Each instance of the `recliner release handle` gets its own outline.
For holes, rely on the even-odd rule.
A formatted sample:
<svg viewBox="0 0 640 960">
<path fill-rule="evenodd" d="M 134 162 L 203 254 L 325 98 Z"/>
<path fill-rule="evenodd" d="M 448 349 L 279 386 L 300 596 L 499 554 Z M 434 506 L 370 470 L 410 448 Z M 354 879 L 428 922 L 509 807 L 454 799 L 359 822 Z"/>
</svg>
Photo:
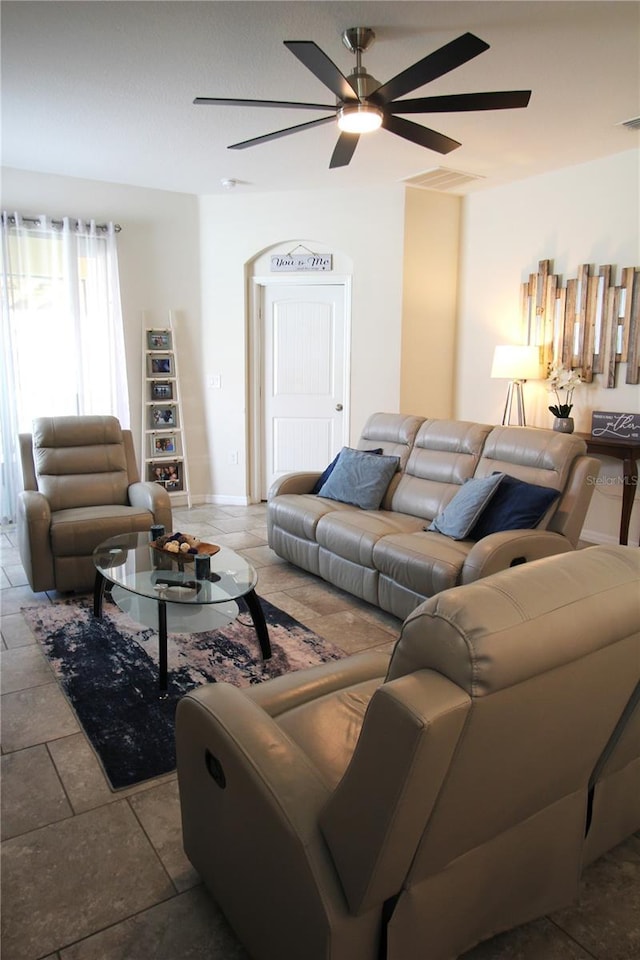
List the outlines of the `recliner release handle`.
<svg viewBox="0 0 640 960">
<path fill-rule="evenodd" d="M 226 777 L 220 762 L 207 748 L 205 751 L 205 764 L 209 773 L 216 783 L 221 789 L 225 789 L 226 785 Z"/>
</svg>

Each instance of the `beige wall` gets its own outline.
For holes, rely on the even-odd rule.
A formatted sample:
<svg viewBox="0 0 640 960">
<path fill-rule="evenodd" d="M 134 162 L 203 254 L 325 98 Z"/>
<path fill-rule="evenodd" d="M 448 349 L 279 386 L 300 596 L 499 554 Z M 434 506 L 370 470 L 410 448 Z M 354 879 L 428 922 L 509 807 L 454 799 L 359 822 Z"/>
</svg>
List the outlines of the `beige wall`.
<svg viewBox="0 0 640 960">
<path fill-rule="evenodd" d="M 519 307 L 520 286 L 543 259 L 550 259 L 564 286 L 582 264 L 613 264 L 615 280 L 619 283 L 621 267 L 640 265 L 640 150 L 632 151 L 467 196 L 463 208 L 459 326 L 459 344 L 457 354 L 456 416 L 493 423 L 501 420 L 507 383 L 489 379 L 493 350 L 498 343 L 523 343 Z M 602 481 L 596 488 L 584 530 L 585 537 L 593 541 L 618 542 L 621 490 L 621 463 L 603 458 Z M 592 410 L 640 412 L 640 387 L 624 384 L 626 365 L 620 365 L 616 389 L 603 389 L 601 376 L 596 375 L 592 384 L 582 386 L 575 392 L 573 413 L 578 431 L 590 432 Z M 542 383 L 528 382 L 524 388 L 528 424 L 550 427 L 549 399 Z M 630 531 L 637 546 L 640 533 L 640 512 L 637 493 Z"/>
<path fill-rule="evenodd" d="M 452 417 L 454 408 L 454 381 L 456 334 L 456 321 L 461 201 L 460 197 L 414 188 L 407 188 L 405 198 L 400 411 L 437 418 Z"/>
</svg>

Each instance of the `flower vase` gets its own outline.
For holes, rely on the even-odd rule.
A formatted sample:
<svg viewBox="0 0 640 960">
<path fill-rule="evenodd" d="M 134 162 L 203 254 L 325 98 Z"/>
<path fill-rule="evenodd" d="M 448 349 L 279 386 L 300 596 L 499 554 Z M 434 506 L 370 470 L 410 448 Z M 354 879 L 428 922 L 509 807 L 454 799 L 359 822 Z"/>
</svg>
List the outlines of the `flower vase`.
<svg viewBox="0 0 640 960">
<path fill-rule="evenodd" d="M 554 417 L 553 430 L 562 433 L 572 433 L 574 430 L 574 421 L 572 417 Z"/>
</svg>

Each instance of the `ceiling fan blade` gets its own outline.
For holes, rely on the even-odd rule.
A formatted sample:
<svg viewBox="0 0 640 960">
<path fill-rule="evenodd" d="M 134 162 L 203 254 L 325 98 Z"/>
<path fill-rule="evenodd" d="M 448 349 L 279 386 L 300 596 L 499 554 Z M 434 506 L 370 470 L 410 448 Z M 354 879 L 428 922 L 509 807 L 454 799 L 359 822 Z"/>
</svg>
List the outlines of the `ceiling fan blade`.
<svg viewBox="0 0 640 960">
<path fill-rule="evenodd" d="M 196 97 L 193 102 L 195 105 L 228 105 L 235 106 L 240 105 L 256 107 L 272 107 L 336 111 L 335 105 L 328 105 L 308 103 L 281 101 L 240 99 L 222 98 Z"/>
<path fill-rule="evenodd" d="M 284 41 L 284 45 L 326 86 L 342 101 L 353 101 L 359 99 L 356 92 L 338 68 L 320 48 L 312 41 Z"/>
<path fill-rule="evenodd" d="M 375 90 L 373 94 L 374 102 L 388 103 L 447 73 L 489 49 L 489 45 L 471 33 L 465 33 L 414 64 Z"/>
<path fill-rule="evenodd" d="M 383 128 L 405 139 L 442 154 L 446 154 L 461 146 L 459 142 L 428 128 L 392 115 L 384 114 L 382 122 Z"/>
<path fill-rule="evenodd" d="M 244 141 L 229 145 L 228 149 L 242 149 L 263 143 L 286 136 L 290 134 L 335 120 L 334 116 L 321 118 L 280 130 L 264 135 Z"/>
<path fill-rule="evenodd" d="M 342 132 L 339 137 L 333 152 L 329 166 L 331 169 L 348 165 L 352 157 L 361 135 Z"/>
<path fill-rule="evenodd" d="M 531 95 L 531 91 L 523 90 L 519 91 L 489 92 L 439 96 L 422 98 L 404 101 L 400 100 L 387 104 L 386 110 L 394 114 L 406 114 L 471 111 L 522 108 L 528 105 Z"/>
</svg>

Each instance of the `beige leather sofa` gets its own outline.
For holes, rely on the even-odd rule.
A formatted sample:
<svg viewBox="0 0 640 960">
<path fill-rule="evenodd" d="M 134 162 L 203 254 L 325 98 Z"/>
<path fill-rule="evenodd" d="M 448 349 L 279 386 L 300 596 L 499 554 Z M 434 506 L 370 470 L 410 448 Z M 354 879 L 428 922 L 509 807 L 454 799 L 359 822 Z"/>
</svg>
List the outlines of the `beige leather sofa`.
<svg viewBox="0 0 640 960">
<path fill-rule="evenodd" d="M 122 428 L 117 418 L 108 416 L 42 417 L 33 422 L 33 434 L 21 434 L 19 439 L 24 490 L 18 495 L 17 528 L 19 552 L 31 589 L 36 592 L 49 590 L 85 592 L 93 587 L 96 574 L 91 554 L 102 540 L 124 533 L 148 530 L 153 523 L 162 523 L 169 532 L 172 528 L 171 498 L 160 484 L 140 481 L 131 432 Z"/>
<path fill-rule="evenodd" d="M 399 459 L 399 467 L 378 510 L 365 510 L 309 493 L 320 475 L 313 472 L 290 474 L 278 479 L 269 491 L 267 521 L 269 546 L 281 557 L 347 591 L 403 619 L 426 598 L 446 588 L 470 582 L 507 567 L 576 548 L 600 465 L 597 459 L 586 456 L 586 443 L 576 436 L 530 427 L 503 427 L 471 422 L 429 419 L 399 414 L 375 413 L 368 421 L 356 446 L 360 450 L 376 448 Z M 424 529 L 452 499 L 467 479 L 487 476 L 498 471 L 530 483 L 559 490 L 561 495 L 535 529 L 502 531 L 478 540 L 458 540 Z"/>
<path fill-rule="evenodd" d="M 452 960 L 479 941 L 575 901 L 583 866 L 640 828 L 640 708 L 624 713 L 640 680 L 640 550 L 600 546 L 538 560 L 438 594 L 418 607 L 405 622 L 392 656 L 370 651 L 242 689 L 221 683 L 201 687 L 180 700 L 177 712 L 177 760 L 185 852 L 254 960 Z"/>
</svg>

